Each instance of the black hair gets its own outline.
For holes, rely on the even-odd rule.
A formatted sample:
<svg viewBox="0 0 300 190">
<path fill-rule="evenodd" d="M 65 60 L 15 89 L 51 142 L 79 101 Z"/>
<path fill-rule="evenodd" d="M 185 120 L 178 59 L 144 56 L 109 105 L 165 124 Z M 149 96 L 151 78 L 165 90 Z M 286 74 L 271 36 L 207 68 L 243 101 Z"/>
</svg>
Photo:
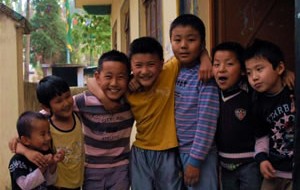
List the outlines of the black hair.
<svg viewBox="0 0 300 190">
<path fill-rule="evenodd" d="M 206 35 L 205 30 L 205 26 L 202 20 L 198 17 L 192 14 L 181 14 L 183 15 L 179 15 L 176 19 L 175 18 L 171 24 L 169 32 L 170 39 L 172 37 L 172 33 L 173 29 L 177 27 L 178 26 L 190 26 L 199 32 L 200 37 L 201 39 L 202 49 L 204 49 L 205 45 L 205 41 Z"/>
<path fill-rule="evenodd" d="M 31 123 L 35 120 L 43 120 L 48 121 L 48 120 L 47 116 L 43 115 L 42 113 L 30 111 L 24 111 L 19 117 L 17 121 L 17 125 L 16 125 L 19 138 L 20 138 L 21 136 L 30 137 L 33 129 L 33 123 Z"/>
<path fill-rule="evenodd" d="M 158 56 L 160 60 L 164 60 L 163 55 L 163 49 L 160 43 L 155 39 L 151 37 L 141 37 L 136 39 L 130 44 L 129 53 L 129 58 L 131 61 L 132 56 L 136 54 L 144 54 L 148 53 L 150 54 L 154 54 Z"/>
<path fill-rule="evenodd" d="M 66 81 L 59 77 L 58 76 L 50 75 L 51 76 L 47 76 L 40 80 L 37 86 L 36 91 L 37 98 L 40 103 L 49 108 L 50 108 L 50 101 L 57 96 L 61 96 L 64 93 L 70 91 L 69 85 L 68 85 Z"/>
<path fill-rule="evenodd" d="M 277 68 L 280 64 L 285 62 L 284 59 L 284 55 L 280 48 L 275 44 L 269 41 L 259 39 L 255 39 L 253 43 L 249 46 L 246 48 L 245 57 L 245 61 L 255 57 L 260 57 L 265 59 L 272 64 L 273 69 Z"/>
<path fill-rule="evenodd" d="M 130 67 L 130 63 L 128 57 L 122 52 L 116 50 L 112 50 L 107 52 L 106 52 L 102 54 L 98 61 L 98 66 L 97 70 L 100 71 L 103 69 L 103 63 L 106 61 L 117 61 L 122 63 L 126 65 L 128 75 L 130 75 L 131 68 Z"/>
<path fill-rule="evenodd" d="M 224 42 L 219 44 L 215 47 L 212 50 L 212 58 L 214 62 L 214 57 L 216 52 L 219 51 L 229 51 L 235 54 L 241 66 L 242 71 L 246 71 L 245 67 L 244 56 L 245 49 L 240 43 L 236 42 L 228 41 L 229 42 Z"/>
</svg>

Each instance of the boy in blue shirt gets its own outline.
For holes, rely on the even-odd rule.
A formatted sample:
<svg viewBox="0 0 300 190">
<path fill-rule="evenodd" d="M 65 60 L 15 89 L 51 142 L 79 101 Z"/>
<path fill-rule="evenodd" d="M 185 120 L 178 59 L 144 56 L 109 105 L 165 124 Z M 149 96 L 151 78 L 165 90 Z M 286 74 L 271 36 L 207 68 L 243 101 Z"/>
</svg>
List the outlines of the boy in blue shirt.
<svg viewBox="0 0 300 190">
<path fill-rule="evenodd" d="M 188 189 L 206 189 L 215 190 L 218 188 L 217 167 L 217 156 L 216 149 L 214 145 L 214 139 L 219 111 L 219 102 L 218 89 L 214 80 L 203 82 L 198 80 L 198 73 L 201 63 L 199 58 L 205 47 L 205 29 L 204 24 L 197 16 L 189 14 L 179 15 L 171 24 L 170 29 L 170 39 L 173 51 L 181 66 L 176 82 L 175 97 L 175 114 L 178 142 L 179 140 L 179 151 L 184 170 L 184 181 Z"/>
</svg>

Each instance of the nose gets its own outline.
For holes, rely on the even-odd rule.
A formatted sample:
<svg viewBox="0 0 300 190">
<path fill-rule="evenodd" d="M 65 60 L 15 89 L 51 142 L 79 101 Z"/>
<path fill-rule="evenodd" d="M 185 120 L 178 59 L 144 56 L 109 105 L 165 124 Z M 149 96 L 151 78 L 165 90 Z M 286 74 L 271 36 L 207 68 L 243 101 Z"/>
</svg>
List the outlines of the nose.
<svg viewBox="0 0 300 190">
<path fill-rule="evenodd" d="M 141 68 L 141 73 L 144 74 L 148 72 L 148 70 L 147 66 L 145 66 Z"/>
<path fill-rule="evenodd" d="M 110 82 L 110 85 L 116 85 L 117 83 L 117 78 L 115 77 L 113 77 Z"/>
<path fill-rule="evenodd" d="M 46 137 L 45 137 L 47 141 L 50 141 L 51 139 L 51 134 L 49 133 L 47 133 Z"/>
<path fill-rule="evenodd" d="M 186 40 L 182 40 L 180 44 L 181 49 L 182 48 L 186 48 L 187 47 L 187 43 Z"/>
<path fill-rule="evenodd" d="M 225 64 L 220 64 L 219 67 L 219 72 L 221 72 L 221 73 L 226 71 L 226 67 Z"/>
<path fill-rule="evenodd" d="M 252 80 L 254 81 L 258 79 L 258 75 L 257 72 L 252 72 L 251 75 Z"/>
</svg>

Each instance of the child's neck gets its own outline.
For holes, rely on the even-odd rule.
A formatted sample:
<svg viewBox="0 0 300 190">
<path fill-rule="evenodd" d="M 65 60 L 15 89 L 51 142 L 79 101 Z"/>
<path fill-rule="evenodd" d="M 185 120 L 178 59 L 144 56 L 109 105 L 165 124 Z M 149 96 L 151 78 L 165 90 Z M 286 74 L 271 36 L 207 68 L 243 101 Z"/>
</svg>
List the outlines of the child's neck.
<svg viewBox="0 0 300 190">
<path fill-rule="evenodd" d="M 53 115 L 51 118 L 51 123 L 57 128 L 61 130 L 71 130 L 74 126 L 75 122 L 73 114 L 69 117 L 60 117 Z"/>
</svg>

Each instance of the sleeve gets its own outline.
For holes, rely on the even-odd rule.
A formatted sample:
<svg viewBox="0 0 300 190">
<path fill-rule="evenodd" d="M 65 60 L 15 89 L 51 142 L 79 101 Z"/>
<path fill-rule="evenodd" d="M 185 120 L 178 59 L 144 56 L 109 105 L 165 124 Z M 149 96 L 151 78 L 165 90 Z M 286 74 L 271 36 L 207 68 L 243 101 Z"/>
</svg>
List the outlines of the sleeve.
<svg viewBox="0 0 300 190">
<path fill-rule="evenodd" d="M 195 134 L 194 140 L 191 148 L 190 155 L 188 162 L 192 165 L 199 168 L 206 157 L 213 143 L 217 126 L 217 122 L 219 113 L 219 98 L 218 89 L 214 81 L 215 80 L 211 80 L 207 83 L 203 83 L 199 90 L 198 103 L 198 117 L 197 128 Z"/>
<path fill-rule="evenodd" d="M 254 155 L 255 160 L 259 163 L 265 160 L 268 160 L 269 146 L 269 139 L 268 135 L 260 138 L 257 138 L 255 144 L 255 157 Z"/>
<path fill-rule="evenodd" d="M 45 176 L 47 185 L 51 185 L 55 184 L 57 177 L 57 172 L 55 171 L 52 175 L 49 171 L 49 168 L 46 172 Z"/>
<path fill-rule="evenodd" d="M 34 188 L 39 186 L 40 185 L 44 182 L 45 182 L 45 179 L 39 168 L 38 170 L 38 168 L 29 174 L 25 176 L 24 175 L 17 178 L 16 182 L 21 189 L 29 190 L 30 189 L 34 189 Z"/>
</svg>

